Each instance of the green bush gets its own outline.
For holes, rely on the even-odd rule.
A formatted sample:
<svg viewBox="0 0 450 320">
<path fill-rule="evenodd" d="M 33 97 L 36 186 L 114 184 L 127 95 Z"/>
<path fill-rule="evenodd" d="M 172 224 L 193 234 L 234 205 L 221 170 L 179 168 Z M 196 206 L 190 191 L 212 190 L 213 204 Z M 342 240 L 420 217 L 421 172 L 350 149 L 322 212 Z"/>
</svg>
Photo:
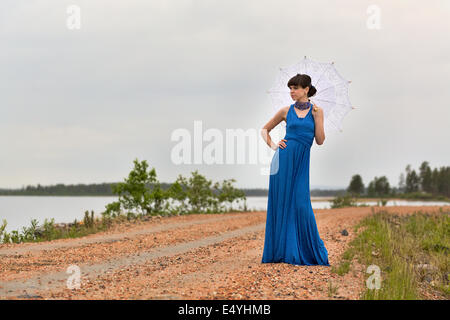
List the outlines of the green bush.
<svg viewBox="0 0 450 320">
<path fill-rule="evenodd" d="M 224 212 L 228 210 L 233 210 L 232 203 L 246 200 L 244 192 L 233 187 L 234 179 L 225 180 L 220 183 L 209 180 L 204 176 L 199 174 L 197 170 L 191 173 L 191 177 L 187 178 L 179 175 L 174 183 L 167 189 L 163 190 L 160 183 L 157 179 L 155 168 L 150 169 L 146 161 L 140 161 L 136 158 L 133 162 L 135 166 L 124 181 L 113 186 L 113 192 L 118 195 L 119 200 L 106 205 L 104 216 L 107 222 L 110 217 L 114 218 L 120 216 L 123 211 L 127 212 L 126 217 L 130 219 L 147 215 L 174 215 L 196 213 L 211 213 Z M 177 201 L 178 205 L 171 203 L 171 201 Z M 246 209 L 246 203 L 243 208 Z"/>
<path fill-rule="evenodd" d="M 334 198 L 331 202 L 331 208 L 339 208 L 353 206 L 357 206 L 357 203 L 354 197 L 350 194 L 347 194 L 343 196 L 338 196 Z"/>
<path fill-rule="evenodd" d="M 122 209 L 129 211 L 135 210 L 142 215 L 156 214 L 161 211 L 164 200 L 168 198 L 167 193 L 162 188 L 157 178 L 155 169 L 148 170 L 148 164 L 146 160 L 139 162 L 137 158 L 133 161 L 134 167 L 130 172 L 127 178 L 125 178 L 123 182 L 113 185 L 112 189 L 113 193 L 119 196 L 119 200 L 106 206 L 107 212 L 112 213 L 119 216 Z"/>
</svg>

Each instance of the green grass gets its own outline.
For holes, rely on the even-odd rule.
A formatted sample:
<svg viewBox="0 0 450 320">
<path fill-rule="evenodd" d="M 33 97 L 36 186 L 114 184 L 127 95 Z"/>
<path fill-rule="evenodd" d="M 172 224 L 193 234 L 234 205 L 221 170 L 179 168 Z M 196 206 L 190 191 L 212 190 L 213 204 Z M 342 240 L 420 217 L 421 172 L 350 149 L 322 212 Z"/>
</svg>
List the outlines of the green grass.
<svg viewBox="0 0 450 320">
<path fill-rule="evenodd" d="M 104 219 L 94 218 L 92 211 L 90 216 L 88 211 L 86 211 L 84 219 L 78 222 L 75 218 L 73 223 L 69 224 L 66 228 L 61 228 L 56 226 L 53 219 L 45 219 L 43 225 L 39 226 L 36 219 L 32 219 L 30 227 L 23 227 L 22 230 L 14 230 L 9 233 L 5 231 L 8 222 L 4 219 L 3 222 L 0 226 L 0 243 L 11 243 L 34 242 L 51 241 L 51 240 L 67 238 L 76 238 L 103 231 L 108 229 L 113 223 L 113 221 Z M 116 219 L 116 223 L 120 220 Z"/>
<path fill-rule="evenodd" d="M 381 287 L 377 289 L 370 289 L 364 284 L 366 288 L 360 299 L 405 300 L 423 299 L 420 288 L 425 288 L 425 290 L 437 292 L 446 299 L 450 298 L 449 291 L 449 274 L 450 270 L 448 255 L 450 244 L 450 221 L 449 212 L 443 212 L 439 213 L 435 214 L 424 213 L 419 211 L 406 216 L 401 216 L 383 211 L 371 214 L 355 226 L 355 231 L 361 229 L 356 238 L 351 241 L 348 249 L 344 253 L 338 266 L 332 268 L 332 272 L 342 275 L 348 272 L 351 268 L 351 261 L 355 256 L 361 264 L 367 266 L 374 265 L 379 267 L 381 279 Z M 372 274 L 366 273 L 365 280 L 369 278 Z"/>
<path fill-rule="evenodd" d="M 351 247 L 344 252 L 341 258 L 341 260 L 338 266 L 332 266 L 331 272 L 333 272 L 341 276 L 349 272 L 352 260 L 354 255 L 354 251 L 352 247 Z"/>
<path fill-rule="evenodd" d="M 328 281 L 328 297 L 332 297 L 336 294 L 339 287 L 337 284 L 335 287 L 331 281 Z"/>
</svg>

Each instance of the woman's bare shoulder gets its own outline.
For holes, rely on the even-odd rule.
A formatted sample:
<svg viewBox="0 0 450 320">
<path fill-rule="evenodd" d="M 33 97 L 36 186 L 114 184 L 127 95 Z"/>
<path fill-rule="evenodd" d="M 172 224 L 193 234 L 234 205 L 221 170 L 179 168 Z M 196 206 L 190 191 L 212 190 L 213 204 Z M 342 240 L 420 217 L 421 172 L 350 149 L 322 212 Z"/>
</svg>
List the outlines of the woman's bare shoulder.
<svg viewBox="0 0 450 320">
<path fill-rule="evenodd" d="M 285 120 L 286 122 L 288 112 L 290 108 L 290 106 L 287 106 L 280 108 L 281 113 L 282 111 L 283 120 Z"/>
<path fill-rule="evenodd" d="M 273 119 L 276 123 L 275 125 L 284 120 L 285 122 L 287 118 L 287 114 L 289 110 L 290 106 L 286 106 L 284 107 L 279 108 L 275 115 L 274 115 Z"/>
</svg>

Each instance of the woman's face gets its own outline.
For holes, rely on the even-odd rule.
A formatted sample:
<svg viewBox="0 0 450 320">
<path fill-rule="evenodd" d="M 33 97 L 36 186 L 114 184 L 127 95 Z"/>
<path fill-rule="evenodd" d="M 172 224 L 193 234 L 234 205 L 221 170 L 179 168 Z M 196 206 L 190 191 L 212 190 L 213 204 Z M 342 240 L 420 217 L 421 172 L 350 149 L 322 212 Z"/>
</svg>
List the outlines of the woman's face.
<svg viewBox="0 0 450 320">
<path fill-rule="evenodd" d="M 307 95 L 309 88 L 302 88 L 301 86 L 297 86 L 293 85 L 295 86 L 290 86 L 290 94 L 293 100 L 297 100 L 302 98 L 307 97 Z"/>
</svg>

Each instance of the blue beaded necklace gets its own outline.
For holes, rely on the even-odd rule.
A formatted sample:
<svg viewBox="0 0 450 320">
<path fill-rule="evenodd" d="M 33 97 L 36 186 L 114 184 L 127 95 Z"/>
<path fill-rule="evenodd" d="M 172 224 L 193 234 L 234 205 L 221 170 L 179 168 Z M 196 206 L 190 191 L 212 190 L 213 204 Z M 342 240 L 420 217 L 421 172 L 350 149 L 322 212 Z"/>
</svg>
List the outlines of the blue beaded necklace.
<svg viewBox="0 0 450 320">
<path fill-rule="evenodd" d="M 296 101 L 294 105 L 294 107 L 298 108 L 300 110 L 305 110 L 309 108 L 310 106 L 310 100 L 306 101 L 308 102 L 300 102 Z"/>
</svg>

